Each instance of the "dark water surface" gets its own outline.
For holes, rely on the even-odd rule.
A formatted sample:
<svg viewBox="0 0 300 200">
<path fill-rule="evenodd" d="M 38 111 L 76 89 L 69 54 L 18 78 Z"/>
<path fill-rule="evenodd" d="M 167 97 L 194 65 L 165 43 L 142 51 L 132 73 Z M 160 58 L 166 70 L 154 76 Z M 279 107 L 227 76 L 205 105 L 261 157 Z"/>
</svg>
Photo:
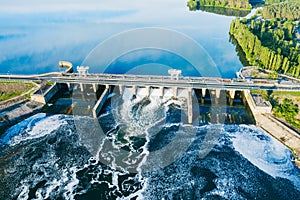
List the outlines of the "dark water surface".
<svg viewBox="0 0 300 200">
<path fill-rule="evenodd" d="M 287 199 L 297 199 L 300 194 L 300 170 L 292 163 L 293 155 L 287 148 L 260 129 L 252 125 L 231 125 L 217 124 L 185 125 L 181 123 L 184 112 L 180 107 L 182 100 L 173 100 L 152 96 L 146 98 L 139 96 L 133 99 L 126 89 L 122 99 L 116 100 L 107 106 L 97 122 L 87 116 L 54 115 L 38 114 L 10 128 L 1 138 L 0 171 L 1 199 L 134 199 Z M 101 129 L 97 126 L 99 122 Z"/>
</svg>

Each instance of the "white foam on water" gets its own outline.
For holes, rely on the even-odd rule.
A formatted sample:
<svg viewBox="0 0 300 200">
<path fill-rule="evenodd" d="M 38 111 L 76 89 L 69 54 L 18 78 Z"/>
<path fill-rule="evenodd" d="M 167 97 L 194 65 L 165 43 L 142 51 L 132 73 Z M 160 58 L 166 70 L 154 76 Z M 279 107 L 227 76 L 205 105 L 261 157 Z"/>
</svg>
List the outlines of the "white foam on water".
<svg viewBox="0 0 300 200">
<path fill-rule="evenodd" d="M 186 97 L 184 98 L 188 97 L 188 91 L 189 90 L 185 89 L 178 88 L 177 91 L 177 96 L 180 97 Z"/>
<path fill-rule="evenodd" d="M 23 131 L 27 129 L 27 130 L 38 121 L 39 121 L 45 118 L 46 116 L 46 114 L 44 113 L 40 113 L 26 119 L 15 125 L 9 128 L 3 135 L 0 140 L 0 142 L 6 144 L 10 144 L 13 142 L 9 141 L 14 137 L 18 135 Z"/>
<path fill-rule="evenodd" d="M 61 115 L 55 115 L 47 117 L 45 113 L 39 113 L 17 124 L 10 128 L 4 133 L 4 137 L 0 141 L 4 143 L 13 146 L 25 141 L 34 139 L 39 138 L 51 133 L 51 132 L 56 130 L 63 125 L 67 125 L 67 121 L 65 119 L 61 119 Z"/>
<path fill-rule="evenodd" d="M 105 112 L 100 115 L 100 117 L 104 117 L 109 115 L 111 113 L 108 111 Z"/>
<path fill-rule="evenodd" d="M 75 199 L 74 196 L 74 192 L 73 192 L 75 188 L 79 183 L 79 180 L 77 178 L 77 174 L 76 176 L 77 168 L 75 167 L 73 167 L 68 170 L 72 173 L 68 176 L 69 173 L 66 169 L 64 175 L 65 175 L 63 181 L 64 179 L 65 187 L 64 187 L 66 191 L 64 194 L 65 199 L 71 199 L 71 200 Z"/>
<path fill-rule="evenodd" d="M 115 93 L 110 93 L 107 98 L 108 99 L 113 97 L 117 94 Z"/>
<path fill-rule="evenodd" d="M 146 166 L 147 159 L 150 153 L 148 149 L 147 148 L 148 144 L 150 140 L 149 133 L 150 132 L 146 131 L 145 138 L 146 138 L 146 142 L 144 146 L 142 147 L 142 151 L 141 155 L 143 155 L 143 158 L 139 164 L 137 168 L 137 169 L 139 180 L 141 183 L 143 187 L 138 191 L 134 194 L 137 196 L 137 200 L 143 200 L 144 198 L 143 194 L 144 192 L 148 187 L 148 179 L 142 176 L 143 171 L 142 168 L 145 164 Z"/>
<path fill-rule="evenodd" d="M 130 88 L 125 88 L 123 95 L 123 104 L 116 108 L 114 116 L 118 124 L 122 124 L 126 126 L 126 137 L 132 136 L 136 136 L 140 134 L 145 134 L 146 130 L 154 125 L 158 121 L 165 119 L 166 108 L 161 106 L 168 100 L 165 98 L 160 98 L 157 96 L 149 96 L 150 103 L 146 105 L 140 105 L 135 113 L 132 112 L 133 107 L 142 102 L 146 96 L 144 88 L 139 89 L 137 93 L 136 98 L 132 100 L 133 93 Z"/>
<path fill-rule="evenodd" d="M 136 192 L 131 194 L 127 197 L 117 198 L 120 199 L 130 199 L 137 196 L 137 199 L 144 199 L 143 193 L 147 190 L 148 184 L 148 179 L 142 176 L 143 170 L 143 166 L 147 164 L 147 159 L 150 153 L 147 148 L 147 146 L 150 140 L 150 135 L 156 134 L 158 130 L 155 129 L 156 133 L 148 133 L 151 128 L 159 126 L 159 124 L 163 124 L 160 128 L 167 127 L 178 126 L 182 123 L 171 124 L 167 124 L 163 123 L 166 119 L 166 114 L 168 107 L 172 104 L 178 105 L 178 108 L 182 106 L 184 102 L 180 99 L 177 100 L 172 98 L 173 96 L 173 91 L 165 88 L 165 95 L 161 99 L 159 89 L 151 89 L 150 95 L 151 96 L 147 97 L 147 91 L 145 88 L 141 88 L 137 89 L 137 93 L 134 99 L 133 97 L 133 91 L 129 88 L 124 88 L 123 96 L 122 97 L 123 101 L 121 105 L 115 109 L 115 115 L 116 123 L 121 127 L 125 127 L 126 135 L 123 137 L 129 142 L 131 136 L 140 136 L 145 138 L 146 140 L 145 144 L 142 147 L 142 152 L 138 154 L 140 155 L 128 153 L 128 159 L 123 160 L 129 167 L 135 160 L 130 159 L 132 155 L 136 157 L 139 162 L 136 169 L 138 173 L 139 181 L 142 185 L 142 188 Z M 114 153 L 111 151 L 112 160 L 111 160 L 113 167 L 117 167 L 115 162 L 116 162 Z M 113 147 L 117 149 L 123 146 L 128 145 L 117 144 L 117 145 L 113 143 Z M 145 104 L 143 103 L 146 97 L 150 101 Z M 113 140 L 117 140 L 116 135 L 112 135 Z M 132 112 L 134 105 L 137 110 Z M 184 91 L 179 94 L 184 96 L 185 92 Z M 169 92 L 169 96 L 167 95 Z"/>
<path fill-rule="evenodd" d="M 161 94 L 159 93 L 161 93 L 159 89 L 155 89 L 151 88 L 150 96 L 160 96 Z"/>
<path fill-rule="evenodd" d="M 263 171 L 273 177 L 280 177 L 289 179 L 294 182 L 295 186 L 300 187 L 300 182 L 298 177 L 297 179 L 298 174 L 292 173 L 296 171 L 295 165 L 292 161 L 292 153 L 285 146 L 262 130 L 254 126 L 240 125 L 238 130 L 233 133 L 229 133 L 234 148 L 244 157 L 249 160 L 252 164 L 256 166 Z"/>
<path fill-rule="evenodd" d="M 221 197 L 225 199 L 240 199 L 241 197 L 234 188 L 236 187 L 234 183 L 235 183 L 235 180 L 233 178 L 229 177 L 230 178 L 226 177 L 228 178 L 223 178 L 221 179 L 219 178 L 215 180 L 216 186 L 217 184 L 217 189 L 212 191 L 211 190 L 211 194 L 220 196 Z"/>
<path fill-rule="evenodd" d="M 29 194 L 29 186 L 27 185 L 23 185 L 20 193 L 17 198 L 18 200 L 22 200 L 30 198 L 29 197 L 28 192 Z"/>
<path fill-rule="evenodd" d="M 76 172 L 77 172 L 75 167 L 71 167 L 70 169 L 59 169 L 57 168 L 59 167 L 54 164 L 55 160 L 53 160 L 49 159 L 49 164 L 41 164 L 35 163 L 35 166 L 32 168 L 36 171 L 44 171 L 45 175 L 42 177 L 40 177 L 32 179 L 34 177 L 30 176 L 26 177 L 21 183 L 22 187 L 21 189 L 21 193 L 18 195 L 18 199 L 28 199 L 29 197 L 29 192 L 30 192 L 29 188 L 35 185 L 39 182 L 45 180 L 47 180 L 45 184 L 42 188 L 38 188 L 36 192 L 35 193 L 36 198 L 34 199 L 47 199 L 52 197 L 50 194 L 64 192 L 62 193 L 65 199 L 74 199 L 74 192 L 75 186 L 79 185 L 79 181 L 76 176 Z M 53 177 L 53 174 L 47 174 L 46 171 L 42 170 L 42 169 L 51 167 L 51 166 L 55 168 L 59 171 L 60 175 L 58 178 Z"/>
<path fill-rule="evenodd" d="M 130 112 L 130 109 L 139 102 L 143 100 L 145 96 L 137 96 L 137 98 L 131 101 L 132 95 L 127 89 L 125 89 L 123 98 L 124 102 L 119 111 L 123 114 L 121 118 L 116 118 L 120 121 L 117 121 L 118 124 L 125 124 L 127 129 L 126 133 L 130 132 L 125 136 L 129 139 L 130 134 L 136 136 L 137 130 L 144 135 L 141 136 L 146 138 L 146 144 L 142 147 L 142 151 L 139 155 L 141 159 L 136 160 L 141 160 L 137 168 L 138 175 L 137 176 L 142 185 L 142 188 L 126 197 L 118 198 L 121 199 L 130 199 L 137 196 L 138 199 L 144 199 L 143 193 L 148 189 L 148 179 L 142 176 L 142 166 L 147 162 L 147 158 L 150 152 L 146 148 L 150 138 L 149 128 L 155 126 L 160 121 L 165 119 L 167 109 L 170 104 L 175 104 L 180 106 L 181 100 L 177 100 L 166 98 L 161 98 L 157 96 L 149 96 L 150 103 L 146 105 L 142 105 L 141 112 L 137 115 L 138 119 L 134 119 L 133 113 Z M 39 198 L 51 198 L 51 193 L 56 190 L 55 188 L 59 188 L 57 192 L 63 192 L 64 198 L 69 199 L 74 199 L 74 191 L 79 183 L 75 173 L 81 170 L 77 168 L 65 169 L 60 169 L 56 164 L 56 157 L 49 156 L 49 160 L 45 166 L 44 166 L 39 163 L 32 167 L 36 170 L 53 166 L 52 168 L 59 170 L 59 179 L 50 174 L 46 174 L 44 170 L 45 176 L 50 176 L 50 178 L 42 189 L 37 189 L 36 196 Z M 24 128 L 25 133 L 13 138 L 13 143 L 21 142 L 27 140 L 38 138 L 50 133 L 55 130 L 59 129 L 59 127 L 67 123 L 66 119 L 60 117 L 61 115 L 46 117 L 45 114 L 40 116 L 37 121 Z M 120 181 L 118 177 L 123 174 L 128 172 L 124 169 L 123 173 L 119 171 L 109 170 L 100 170 L 96 173 L 112 175 L 112 184 L 106 181 L 102 181 L 97 178 L 98 176 L 93 177 L 90 183 L 92 184 L 97 182 L 101 183 L 106 182 L 110 188 L 116 187 L 119 191 L 120 189 L 118 183 Z M 112 159 L 112 169 L 120 169 L 120 167 L 116 161 L 117 151 L 115 152 L 106 152 Z M 28 197 L 29 192 L 28 185 L 30 182 L 31 177 L 27 177 L 28 179 L 23 182 L 24 188 L 22 188 L 22 197 Z M 174 124 L 166 124 L 161 127 L 182 126 L 181 122 Z M 115 149 L 120 149 L 121 144 L 117 144 L 113 143 Z M 112 139 L 117 141 L 116 134 L 112 134 Z M 88 191 L 83 189 L 78 194 L 83 194 Z M 129 153 L 128 158 L 132 156 L 134 154 Z M 132 164 L 128 160 L 128 165 Z M 84 167 L 88 167 L 87 163 Z M 169 179 L 172 180 L 173 176 Z"/>
<path fill-rule="evenodd" d="M 31 167 L 32 172 L 21 181 L 20 186 L 16 190 L 15 195 L 18 195 L 18 199 L 28 199 L 32 188 L 42 181 L 47 181 L 37 189 L 34 195 L 36 199 L 45 199 L 53 197 L 56 194 L 62 194 L 64 199 L 75 199 L 75 195 L 85 194 L 89 189 L 80 189 L 80 191 L 75 194 L 75 190 L 78 190 L 79 181 L 76 174 L 80 169 L 78 166 L 67 168 L 58 165 L 59 158 L 55 154 L 50 148 L 43 157 L 47 157 L 47 160 L 42 159 L 38 159 Z M 12 137 L 12 133 L 8 131 L 6 136 L 8 139 L 11 145 L 16 145 L 24 141 L 25 141 L 45 136 L 53 131 L 58 130 L 63 125 L 67 125 L 67 120 L 72 116 L 56 115 L 47 117 L 45 114 L 39 114 L 27 119 L 26 123 L 22 124 L 20 133 L 16 134 Z M 90 182 L 90 184 L 99 183 L 106 183 L 110 189 L 120 190 L 119 185 L 119 176 L 128 174 L 124 168 L 125 173 L 115 170 L 101 170 L 101 165 L 98 169 L 95 170 L 95 175 Z M 99 180 L 100 174 L 112 175 L 112 182 L 110 182 Z M 142 200 L 141 192 L 138 191 L 134 194 L 130 194 L 130 197 L 123 197 L 129 199 L 134 196 L 139 196 Z M 92 164 L 85 164 L 83 168 L 87 168 Z M 14 128 L 16 129 L 20 128 L 20 123 Z M 139 176 L 139 179 L 142 183 L 143 178 Z M 118 164 L 114 161 L 112 162 L 116 165 Z M 42 175 L 36 175 L 41 172 Z"/>
<path fill-rule="evenodd" d="M 170 98 L 174 97 L 174 90 L 170 88 L 165 88 L 164 91 L 164 97 L 166 98 Z"/>
</svg>

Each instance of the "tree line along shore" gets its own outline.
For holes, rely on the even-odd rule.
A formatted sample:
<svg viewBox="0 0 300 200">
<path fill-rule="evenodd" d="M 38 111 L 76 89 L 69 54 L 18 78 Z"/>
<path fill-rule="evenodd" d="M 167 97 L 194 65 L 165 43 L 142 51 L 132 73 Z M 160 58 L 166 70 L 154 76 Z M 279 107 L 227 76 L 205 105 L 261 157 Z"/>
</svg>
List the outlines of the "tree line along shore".
<svg viewBox="0 0 300 200">
<path fill-rule="evenodd" d="M 262 5 L 270 5 L 277 4 L 285 2 L 286 3 L 299 2 L 300 0 L 190 0 L 187 2 L 187 6 L 188 6 L 190 10 L 202 10 L 202 8 L 206 7 L 210 7 L 229 8 L 239 10 L 250 10 L 254 7 L 256 7 Z M 269 9 L 278 9 L 276 5 L 274 6 L 276 7 L 269 7 Z M 289 9 L 297 9 L 297 7 L 290 6 Z"/>
<path fill-rule="evenodd" d="M 242 49 L 248 61 L 248 64 L 258 66 L 262 68 L 271 70 L 279 73 L 288 74 L 295 77 L 299 77 L 300 73 L 300 35 L 299 31 L 300 9 L 300 1 L 298 2 L 286 2 L 263 7 L 256 15 L 249 19 L 244 18 L 242 19 L 237 19 L 232 22 L 230 26 L 230 34 L 237 42 Z"/>
<path fill-rule="evenodd" d="M 257 66 L 260 68 L 273 71 L 274 78 L 278 77 L 278 74 L 283 74 L 297 78 L 300 78 L 300 0 L 267 0 L 263 1 L 259 0 L 239 0 L 235 1 L 227 0 L 189 0 L 186 5 L 192 10 L 199 10 L 227 15 L 245 16 L 245 13 L 240 13 L 241 9 L 251 9 L 251 5 L 259 3 L 263 3 L 264 5 L 262 9 L 258 9 L 257 13 L 250 18 L 237 18 L 231 22 L 229 33 L 231 41 L 236 47 L 241 61 L 244 66 Z M 233 9 L 226 9 L 224 8 L 235 8 Z"/>
<path fill-rule="evenodd" d="M 251 10 L 252 6 L 248 0 L 189 0 L 187 4 L 190 10 L 198 10 L 202 7 L 215 7 L 230 8 L 242 10 Z"/>
<path fill-rule="evenodd" d="M 277 78 L 279 74 L 283 74 L 297 78 L 300 78 L 300 29 L 299 25 L 300 15 L 300 1 L 288 1 L 279 3 L 275 3 L 265 6 L 252 17 L 248 19 L 244 18 L 240 19 L 238 18 L 233 21 L 230 26 L 230 33 L 232 42 L 236 44 L 237 48 L 241 49 L 246 59 L 243 64 L 257 66 L 262 69 L 273 71 L 273 72 L 269 78 Z M 273 115 L 287 122 L 300 131 L 299 104 L 299 93 L 277 94 L 271 92 L 265 95 L 264 92 L 258 91 L 266 100 L 270 101 L 273 107 Z"/>
<path fill-rule="evenodd" d="M 187 4 L 190 10 L 200 10 L 220 14 L 242 17 L 251 11 L 243 11 L 251 8 L 252 5 L 259 4 L 264 4 L 252 18 L 237 18 L 231 22 L 229 32 L 231 42 L 236 46 L 238 54 L 243 65 L 248 66 L 250 65 L 259 67 L 262 70 L 270 71 L 268 78 L 277 78 L 282 74 L 300 79 L 300 0 L 267 0 L 263 1 L 257 0 L 248 1 L 240 0 L 236 1 L 220 0 L 189 0 Z M 252 91 L 252 92 L 261 94 L 266 100 L 270 101 L 273 107 L 272 111 L 273 115 L 287 122 L 300 131 L 300 117 L 298 105 L 300 105 L 300 92 L 295 92 L 283 93 L 259 91 Z M 229 10 L 233 8 L 235 11 Z"/>
</svg>

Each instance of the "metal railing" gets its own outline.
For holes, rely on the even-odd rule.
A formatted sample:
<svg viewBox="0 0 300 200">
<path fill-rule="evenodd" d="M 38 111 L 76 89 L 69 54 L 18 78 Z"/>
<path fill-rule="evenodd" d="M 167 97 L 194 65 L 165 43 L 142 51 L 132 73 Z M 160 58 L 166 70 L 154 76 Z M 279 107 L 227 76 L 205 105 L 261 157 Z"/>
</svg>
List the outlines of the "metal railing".
<svg viewBox="0 0 300 200">
<path fill-rule="evenodd" d="M 0 75 L 0 79 L 5 80 L 47 80 L 60 83 L 73 83 L 94 84 L 98 84 L 138 86 L 168 87 L 191 88 L 203 88 L 226 89 L 249 90 L 275 90 L 296 91 L 300 91 L 300 84 L 291 82 L 287 83 L 279 83 L 278 81 L 265 79 L 266 80 L 258 79 L 247 80 L 243 79 L 225 79 L 217 77 L 193 77 L 181 76 L 177 78 L 173 78 L 170 76 L 146 75 L 120 74 L 88 74 L 85 76 L 80 76 L 76 73 L 65 73 L 54 72 L 50 73 L 34 75 L 20 75 L 6 74 Z"/>
</svg>

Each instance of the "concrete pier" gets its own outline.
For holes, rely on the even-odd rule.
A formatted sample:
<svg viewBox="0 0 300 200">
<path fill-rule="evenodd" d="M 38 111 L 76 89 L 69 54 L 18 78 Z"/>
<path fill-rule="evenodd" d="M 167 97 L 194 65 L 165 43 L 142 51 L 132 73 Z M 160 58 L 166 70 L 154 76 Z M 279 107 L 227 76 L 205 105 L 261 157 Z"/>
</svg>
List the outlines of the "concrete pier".
<svg viewBox="0 0 300 200">
<path fill-rule="evenodd" d="M 132 91 L 133 95 L 137 95 L 137 87 L 136 86 L 132 86 Z"/>
<path fill-rule="evenodd" d="M 235 95 L 235 90 L 229 90 L 229 97 L 232 99 L 234 99 Z"/>
<path fill-rule="evenodd" d="M 93 117 L 96 118 L 98 117 L 98 115 L 102 108 L 105 102 L 106 101 L 109 94 L 109 86 L 106 86 L 106 87 L 99 99 L 95 105 L 92 110 Z"/>
<path fill-rule="evenodd" d="M 67 83 L 68 90 L 71 91 L 73 90 L 71 84 L 72 83 Z"/>
<path fill-rule="evenodd" d="M 205 98 L 206 94 L 206 88 L 202 88 L 201 91 L 203 100 Z"/>
<path fill-rule="evenodd" d="M 83 83 L 79 83 L 81 92 L 84 92 L 84 87 Z"/>
<path fill-rule="evenodd" d="M 147 97 L 149 97 L 151 92 L 151 90 L 150 86 L 146 86 L 146 91 Z"/>
<path fill-rule="evenodd" d="M 261 105 L 257 105 L 257 104 L 254 100 L 249 90 L 244 90 L 243 93 L 243 98 L 244 104 L 249 106 L 250 109 L 253 114 L 253 115 L 258 114 L 270 114 L 272 109 L 272 107 L 270 103 L 268 102 L 263 102 L 263 104 Z"/>
<path fill-rule="evenodd" d="M 160 87 L 159 90 L 160 88 L 160 97 L 162 98 L 164 95 L 164 87 Z"/>
<path fill-rule="evenodd" d="M 173 95 L 176 99 L 178 95 L 178 87 L 173 87 Z"/>
<path fill-rule="evenodd" d="M 217 89 L 215 89 L 215 103 L 218 104 L 220 99 L 221 90 Z"/>
<path fill-rule="evenodd" d="M 120 95 L 122 95 L 124 91 L 124 86 L 123 85 L 119 85 L 119 91 Z"/>
<path fill-rule="evenodd" d="M 96 84 L 91 85 L 93 86 L 93 90 L 95 94 L 96 93 L 98 89 L 98 85 Z"/>
<path fill-rule="evenodd" d="M 206 88 L 202 88 L 201 91 L 201 104 L 204 104 L 206 93 Z"/>
<path fill-rule="evenodd" d="M 41 88 L 35 92 L 35 93 L 31 95 L 31 100 L 37 102 L 44 104 L 48 103 L 51 99 L 59 90 L 59 84 L 55 83 L 55 84 L 49 87 L 49 85 L 44 85 L 45 89 Z"/>
<path fill-rule="evenodd" d="M 188 108 L 188 123 L 191 124 L 193 123 L 193 104 L 192 100 L 193 90 L 190 88 L 186 89 L 188 90 L 188 96 L 187 100 Z"/>
<path fill-rule="evenodd" d="M 233 103 L 235 96 L 235 90 L 229 90 L 229 105 L 232 106 L 233 104 Z"/>
</svg>

